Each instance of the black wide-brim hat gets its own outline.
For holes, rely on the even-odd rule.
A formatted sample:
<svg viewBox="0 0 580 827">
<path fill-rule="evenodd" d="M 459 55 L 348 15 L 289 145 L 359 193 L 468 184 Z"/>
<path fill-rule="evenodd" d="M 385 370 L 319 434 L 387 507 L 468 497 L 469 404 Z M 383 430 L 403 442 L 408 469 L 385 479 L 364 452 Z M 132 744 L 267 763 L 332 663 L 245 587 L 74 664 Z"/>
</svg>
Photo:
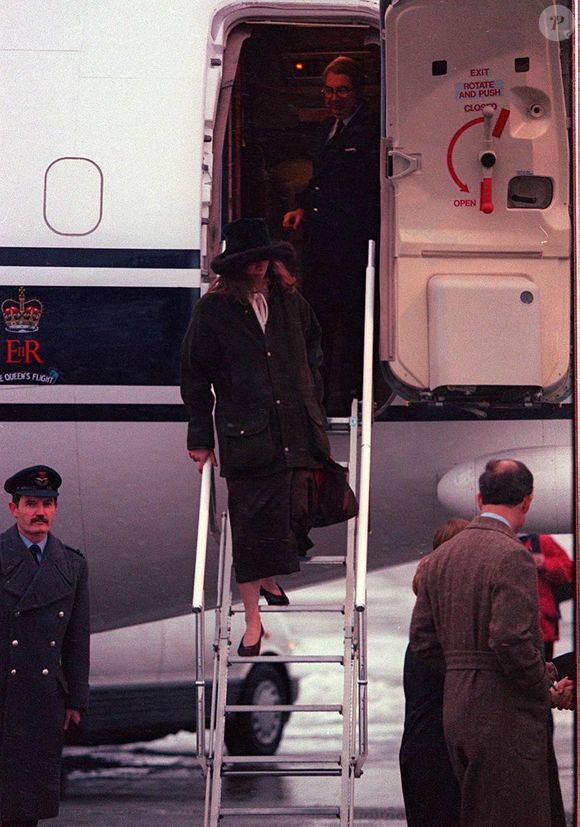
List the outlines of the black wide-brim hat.
<svg viewBox="0 0 580 827">
<path fill-rule="evenodd" d="M 296 259 L 294 248 L 289 243 L 281 241 L 272 242 L 266 222 L 261 218 L 247 218 L 234 221 L 226 225 L 223 229 L 223 235 L 226 245 L 224 251 L 212 260 L 211 267 L 216 274 L 224 276 L 233 275 L 242 270 L 246 265 L 257 261 L 268 260 L 277 260 L 289 265 L 294 264 Z"/>
<path fill-rule="evenodd" d="M 45 465 L 39 465 L 30 467 L 17 472 L 5 481 L 4 486 L 4 490 L 9 494 L 22 496 L 54 498 L 58 497 L 58 489 L 62 483 L 62 478 L 55 470 Z"/>
</svg>

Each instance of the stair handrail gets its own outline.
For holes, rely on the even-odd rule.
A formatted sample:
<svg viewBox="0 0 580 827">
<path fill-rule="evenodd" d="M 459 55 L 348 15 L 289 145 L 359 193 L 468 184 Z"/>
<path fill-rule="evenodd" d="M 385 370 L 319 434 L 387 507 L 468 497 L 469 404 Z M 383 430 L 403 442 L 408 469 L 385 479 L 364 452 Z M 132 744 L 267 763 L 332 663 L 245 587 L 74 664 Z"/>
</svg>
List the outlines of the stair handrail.
<svg viewBox="0 0 580 827">
<path fill-rule="evenodd" d="M 213 471 L 213 466 L 209 456 L 202 469 L 199 504 L 197 537 L 192 602 L 192 609 L 195 620 L 195 676 L 196 698 L 196 752 L 204 777 L 207 773 L 205 722 L 205 644 L 204 601 L 205 576 L 211 497 L 211 490 Z"/>
<path fill-rule="evenodd" d="M 354 769 L 355 777 L 359 777 L 368 756 L 368 685 L 366 589 L 368 548 L 370 486 L 373 408 L 374 307 L 375 283 L 375 242 L 369 239 L 365 292 L 365 310 L 361 433 L 359 496 L 359 513 L 357 522 L 355 592 L 357 657 L 358 735 L 358 752 L 356 756 Z"/>
<path fill-rule="evenodd" d="M 369 240 L 366 274 L 365 305 L 365 320 L 361 430 L 359 510 L 357 529 L 356 579 L 355 594 L 355 606 L 357 611 L 364 611 L 366 604 L 366 588 L 368 543 L 371 455 L 372 430 L 373 384 L 374 297 L 375 287 L 375 240 Z"/>
<path fill-rule="evenodd" d="M 206 564 L 210 509 L 210 501 L 213 465 L 211 460 L 208 456 L 203 467 L 201 478 L 196 551 L 192 603 L 192 612 L 198 613 L 203 611 L 204 605 L 205 572 Z"/>
</svg>

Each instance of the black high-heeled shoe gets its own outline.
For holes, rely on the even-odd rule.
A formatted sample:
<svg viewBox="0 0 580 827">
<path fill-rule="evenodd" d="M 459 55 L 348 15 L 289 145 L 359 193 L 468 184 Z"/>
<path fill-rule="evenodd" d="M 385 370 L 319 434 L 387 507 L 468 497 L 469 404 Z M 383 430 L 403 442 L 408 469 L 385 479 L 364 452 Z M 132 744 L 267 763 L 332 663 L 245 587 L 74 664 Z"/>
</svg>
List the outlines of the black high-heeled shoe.
<svg viewBox="0 0 580 827">
<path fill-rule="evenodd" d="M 269 605 L 281 606 L 285 606 L 289 605 L 289 599 L 280 585 L 277 582 L 276 586 L 277 585 L 280 590 L 280 594 L 276 594 L 267 590 L 261 586 L 260 589 L 260 595 L 264 597 Z"/>
<path fill-rule="evenodd" d="M 244 635 L 240 643 L 237 652 L 239 656 L 244 657 L 255 657 L 259 655 L 261 646 L 261 641 L 265 633 L 263 626 L 261 626 L 261 630 L 259 639 L 256 643 L 249 646 L 244 646 L 243 643 Z"/>
</svg>

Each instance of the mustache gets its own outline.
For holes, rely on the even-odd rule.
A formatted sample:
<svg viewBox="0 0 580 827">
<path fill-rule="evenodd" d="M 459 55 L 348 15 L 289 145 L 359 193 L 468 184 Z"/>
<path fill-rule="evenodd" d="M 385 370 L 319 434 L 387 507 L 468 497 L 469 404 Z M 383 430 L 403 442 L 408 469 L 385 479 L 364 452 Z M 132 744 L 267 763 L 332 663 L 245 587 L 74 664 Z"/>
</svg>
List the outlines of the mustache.
<svg viewBox="0 0 580 827">
<path fill-rule="evenodd" d="M 39 522 L 47 524 L 48 523 L 47 519 L 42 516 L 37 516 L 39 517 L 33 518 L 32 523 L 34 523 Z"/>
</svg>

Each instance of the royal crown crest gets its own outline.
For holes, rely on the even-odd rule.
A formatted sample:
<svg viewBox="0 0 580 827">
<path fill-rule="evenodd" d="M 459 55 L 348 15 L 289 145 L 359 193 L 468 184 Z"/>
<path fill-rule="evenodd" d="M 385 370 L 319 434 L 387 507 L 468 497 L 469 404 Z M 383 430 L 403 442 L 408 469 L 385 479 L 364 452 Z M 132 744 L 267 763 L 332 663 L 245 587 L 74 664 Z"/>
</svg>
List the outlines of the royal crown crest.
<svg viewBox="0 0 580 827">
<path fill-rule="evenodd" d="M 39 321 L 43 311 L 43 305 L 39 300 L 35 299 L 26 300 L 26 295 L 25 288 L 20 287 L 18 301 L 11 299 L 7 299 L 2 302 L 2 313 L 4 320 L 6 331 L 12 333 L 33 333 L 39 330 Z"/>
</svg>

